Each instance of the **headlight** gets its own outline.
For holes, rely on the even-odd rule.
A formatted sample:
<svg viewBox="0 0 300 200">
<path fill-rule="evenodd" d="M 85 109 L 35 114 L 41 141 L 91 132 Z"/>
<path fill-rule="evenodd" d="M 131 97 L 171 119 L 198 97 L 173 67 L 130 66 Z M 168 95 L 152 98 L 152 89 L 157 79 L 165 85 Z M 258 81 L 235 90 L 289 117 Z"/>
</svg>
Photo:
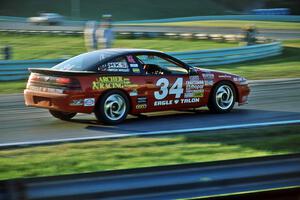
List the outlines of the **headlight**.
<svg viewBox="0 0 300 200">
<path fill-rule="evenodd" d="M 240 85 L 247 85 L 248 83 L 247 79 L 243 77 L 241 77 L 239 83 L 240 81 Z"/>
<path fill-rule="evenodd" d="M 235 76 L 234 81 L 239 83 L 241 85 L 247 85 L 248 84 L 248 80 L 246 78 L 242 77 L 236 77 Z"/>
</svg>

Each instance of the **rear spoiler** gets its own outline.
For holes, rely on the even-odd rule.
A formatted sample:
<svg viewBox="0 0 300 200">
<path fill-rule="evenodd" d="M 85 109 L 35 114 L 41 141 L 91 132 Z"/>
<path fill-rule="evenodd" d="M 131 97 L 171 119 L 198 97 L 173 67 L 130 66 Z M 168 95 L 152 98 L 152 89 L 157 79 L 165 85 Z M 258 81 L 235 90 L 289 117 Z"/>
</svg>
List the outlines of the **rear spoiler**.
<svg viewBox="0 0 300 200">
<path fill-rule="evenodd" d="M 46 68 L 31 68 L 27 69 L 31 72 L 36 73 L 38 73 L 46 75 L 58 75 L 75 76 L 82 76 L 86 75 L 97 74 L 97 72 L 89 71 L 69 71 L 61 70 L 57 70 Z"/>
</svg>

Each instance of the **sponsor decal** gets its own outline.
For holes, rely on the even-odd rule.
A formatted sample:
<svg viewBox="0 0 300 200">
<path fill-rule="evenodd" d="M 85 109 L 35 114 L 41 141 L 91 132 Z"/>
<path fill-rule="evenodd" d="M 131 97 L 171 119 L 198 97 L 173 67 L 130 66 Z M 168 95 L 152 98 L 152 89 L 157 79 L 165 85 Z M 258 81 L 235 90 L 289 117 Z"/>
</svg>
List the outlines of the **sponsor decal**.
<svg viewBox="0 0 300 200">
<path fill-rule="evenodd" d="M 94 106 L 95 104 L 95 98 L 85 98 L 84 101 L 84 106 Z"/>
<path fill-rule="evenodd" d="M 129 72 L 129 69 L 127 64 L 125 60 L 121 62 L 111 62 L 107 63 L 106 67 L 107 65 L 107 67 L 106 71 L 113 72 Z"/>
<path fill-rule="evenodd" d="M 200 102 L 200 98 L 189 98 L 185 99 L 182 99 L 170 100 L 156 101 L 154 102 L 154 106 L 164 106 L 180 104 L 185 104 L 196 103 Z"/>
<path fill-rule="evenodd" d="M 130 67 L 133 68 L 138 68 L 139 67 L 138 64 L 130 64 Z"/>
<path fill-rule="evenodd" d="M 185 98 L 199 97 L 203 97 L 204 91 L 203 89 L 204 85 L 204 81 L 202 80 L 200 80 L 199 76 L 191 76 L 186 82 L 186 91 L 184 95 Z"/>
<path fill-rule="evenodd" d="M 146 109 L 147 108 L 147 104 L 138 104 L 137 106 L 136 104 L 136 109 Z"/>
<path fill-rule="evenodd" d="M 220 75 L 217 77 L 222 78 L 227 78 L 229 79 L 233 78 L 229 75 L 225 75 L 227 74 L 223 75 Z"/>
<path fill-rule="evenodd" d="M 214 83 L 214 81 L 212 80 L 205 80 L 205 85 L 208 86 L 212 86 Z"/>
<path fill-rule="evenodd" d="M 127 58 L 128 62 L 131 63 L 135 63 L 135 61 L 133 57 L 134 56 L 128 55 Z"/>
<path fill-rule="evenodd" d="M 204 79 L 214 79 L 214 74 L 210 73 L 203 73 L 202 75 Z"/>
<path fill-rule="evenodd" d="M 83 104 L 83 99 L 74 99 L 73 101 L 72 99 L 69 105 L 72 106 L 82 106 Z"/>
<path fill-rule="evenodd" d="M 135 73 L 140 73 L 140 69 L 138 68 L 132 68 L 132 71 Z"/>
<path fill-rule="evenodd" d="M 193 93 L 193 97 L 202 97 L 200 98 L 204 97 L 204 90 L 202 89 L 203 90 L 195 91 Z"/>
<path fill-rule="evenodd" d="M 191 92 L 187 93 L 186 92 L 184 96 L 185 98 L 200 97 L 200 98 L 204 97 L 204 90 L 202 89 L 198 90 L 195 90 Z"/>
<path fill-rule="evenodd" d="M 200 99 L 198 98 L 193 98 L 189 99 L 180 99 L 181 103 L 183 104 L 196 103 L 200 102 Z"/>
<path fill-rule="evenodd" d="M 131 96 L 137 96 L 138 94 L 137 90 L 133 90 L 128 94 Z"/>
<path fill-rule="evenodd" d="M 173 105 L 173 100 L 165 100 L 163 101 L 156 101 L 154 102 L 154 106 L 162 106 Z"/>
<path fill-rule="evenodd" d="M 125 78 L 121 76 L 103 76 L 105 77 L 100 77 L 96 79 L 96 80 L 92 82 L 92 89 L 95 90 L 105 89 L 116 88 L 136 87 L 138 86 L 133 84 L 132 84 L 129 79 L 130 78 Z"/>
<path fill-rule="evenodd" d="M 137 100 L 137 104 L 147 104 L 147 97 L 138 97 Z"/>
</svg>

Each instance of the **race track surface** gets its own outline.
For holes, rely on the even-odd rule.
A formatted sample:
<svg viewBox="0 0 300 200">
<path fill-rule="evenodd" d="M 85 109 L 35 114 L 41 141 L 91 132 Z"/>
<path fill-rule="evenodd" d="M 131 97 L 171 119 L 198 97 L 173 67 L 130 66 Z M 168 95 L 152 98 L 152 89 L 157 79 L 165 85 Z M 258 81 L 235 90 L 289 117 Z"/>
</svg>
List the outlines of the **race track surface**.
<svg viewBox="0 0 300 200">
<path fill-rule="evenodd" d="M 295 80 L 281 81 L 266 81 L 251 83 L 252 92 L 249 100 L 249 104 L 241 107 L 236 106 L 232 112 L 227 114 L 211 114 L 205 108 L 196 112 L 190 111 L 172 111 L 147 114 L 145 118 L 140 118 L 129 116 L 124 123 L 116 126 L 106 126 L 97 122 L 93 114 L 90 115 L 82 114 L 77 115 L 71 122 L 62 121 L 51 117 L 47 110 L 42 109 L 25 107 L 22 94 L 0 95 L 0 145 L 19 142 L 30 142 L 48 140 L 66 139 L 79 137 L 110 136 L 135 133 L 144 133 L 156 131 L 181 130 L 196 128 L 202 128 L 231 125 L 232 126 L 249 123 L 274 122 L 290 120 L 300 120 L 300 79 Z"/>
</svg>

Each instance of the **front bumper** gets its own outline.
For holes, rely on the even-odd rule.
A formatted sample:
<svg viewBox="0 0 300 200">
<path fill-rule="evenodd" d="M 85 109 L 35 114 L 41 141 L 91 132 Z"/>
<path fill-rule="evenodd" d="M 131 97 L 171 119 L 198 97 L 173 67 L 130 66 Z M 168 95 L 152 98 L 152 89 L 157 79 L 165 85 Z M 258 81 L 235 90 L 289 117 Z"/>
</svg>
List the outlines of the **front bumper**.
<svg viewBox="0 0 300 200">
<path fill-rule="evenodd" d="M 239 105 L 243 105 L 248 103 L 248 97 L 250 93 L 250 89 L 249 85 L 239 85 L 238 88 L 238 103 Z"/>
</svg>

